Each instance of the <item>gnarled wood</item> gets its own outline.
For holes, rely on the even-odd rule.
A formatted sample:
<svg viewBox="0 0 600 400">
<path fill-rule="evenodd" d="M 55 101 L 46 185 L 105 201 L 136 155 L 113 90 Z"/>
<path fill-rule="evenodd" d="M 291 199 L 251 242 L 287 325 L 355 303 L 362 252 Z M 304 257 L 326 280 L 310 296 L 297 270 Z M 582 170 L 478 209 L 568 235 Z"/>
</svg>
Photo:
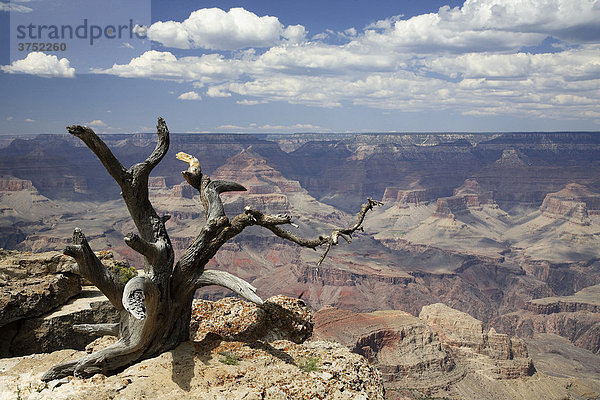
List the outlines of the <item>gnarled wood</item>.
<svg viewBox="0 0 600 400">
<path fill-rule="evenodd" d="M 246 281 L 224 271 L 212 270 L 204 270 L 202 274 L 197 278 L 196 285 L 200 287 L 215 285 L 221 286 L 229 289 L 241 297 L 257 304 L 262 305 L 263 303 L 262 299 L 255 293 L 257 289 Z"/>
<path fill-rule="evenodd" d="M 85 333 L 90 335 L 101 336 L 107 335 L 110 336 L 118 336 L 119 332 L 119 323 L 104 323 L 102 324 L 77 324 L 73 325 L 73 331 L 80 333 Z"/>
<path fill-rule="evenodd" d="M 56 365 L 41 378 L 46 381 L 72 375 L 86 377 L 98 373 L 107 373 L 141 359 L 153 356 L 173 348 L 180 342 L 188 339 L 192 300 L 196 289 L 210 285 L 218 285 L 229 289 L 241 297 L 258 304 L 263 302 L 251 284 L 224 271 L 205 270 L 205 265 L 227 241 L 243 231 L 246 227 L 256 225 L 265 227 L 279 237 L 310 248 L 327 245 L 322 261 L 331 247 L 337 244 L 339 236 L 350 242 L 352 234 L 361 228 L 366 213 L 380 203 L 369 199 L 362 208 L 354 226 L 334 230 L 331 234 L 310 239 L 305 239 L 283 229 L 282 225 L 294 225 L 289 215 L 271 215 L 247 208 L 244 212 L 230 220 L 225 214 L 220 194 L 229 191 L 246 191 L 239 183 L 211 179 L 202 173 L 198 158 L 181 152 L 176 156 L 190 165 L 182 174 L 186 181 L 198 190 L 206 216 L 206 222 L 178 262 L 174 264 L 174 252 L 164 224 L 170 216 L 158 216 L 148 197 L 148 181 L 150 172 L 162 159 L 169 149 L 169 132 L 164 120 L 159 117 L 157 127 L 158 142 L 154 150 L 145 160 L 126 169 L 91 128 L 76 125 L 67 128 L 70 133 L 80 138 L 94 153 L 121 188 L 124 201 L 138 231 L 127 234 L 123 240 L 129 247 L 144 256 L 146 273 L 123 284 L 115 274 L 105 268 L 90 248 L 81 230 L 76 229 L 73 235 L 73 244 L 67 247 L 64 253 L 75 258 L 81 274 L 97 286 L 120 312 L 119 324 L 76 325 L 75 330 L 82 332 L 117 335 L 120 340 L 107 348 L 79 359 Z"/>
<path fill-rule="evenodd" d="M 124 286 L 118 276 L 104 266 L 91 249 L 83 233 L 79 228 L 75 228 L 72 239 L 72 245 L 67 246 L 63 253 L 74 258 L 77 262 L 79 274 L 87 279 L 104 293 L 114 307 L 118 310 L 122 310 L 123 308 L 121 300 L 121 296 Z"/>
</svg>

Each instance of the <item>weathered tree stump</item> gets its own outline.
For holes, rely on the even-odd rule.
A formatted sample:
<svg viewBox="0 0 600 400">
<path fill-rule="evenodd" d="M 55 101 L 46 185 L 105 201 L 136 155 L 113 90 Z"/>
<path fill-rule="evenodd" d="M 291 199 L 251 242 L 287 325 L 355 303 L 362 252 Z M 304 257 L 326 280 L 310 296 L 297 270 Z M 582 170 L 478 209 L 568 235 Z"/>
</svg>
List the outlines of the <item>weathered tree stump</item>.
<svg viewBox="0 0 600 400">
<path fill-rule="evenodd" d="M 149 200 L 148 191 L 148 178 L 153 168 L 162 160 L 169 148 L 169 132 L 163 119 L 159 117 L 157 127 L 158 142 L 150 157 L 126 169 L 91 128 L 80 126 L 68 126 L 67 131 L 80 139 L 91 149 L 121 188 L 121 193 L 138 233 L 128 233 L 124 239 L 126 244 L 145 258 L 144 275 L 132 279 L 125 284 L 101 263 L 90 247 L 82 231 L 76 227 L 71 244 L 63 252 L 76 260 L 80 274 L 100 289 L 121 314 L 120 321 L 117 325 L 106 324 L 77 326 L 76 329 L 119 336 L 115 344 L 77 360 L 56 365 L 42 376 L 42 380 L 47 381 L 71 375 L 87 377 L 97 373 L 106 374 L 139 360 L 152 357 L 172 349 L 181 342 L 188 340 L 192 301 L 196 289 L 210 285 L 217 285 L 228 288 L 246 300 L 262 304 L 255 288 L 247 282 L 224 271 L 205 270 L 205 266 L 222 245 L 249 226 L 258 225 L 267 228 L 277 236 L 309 248 L 327 245 L 319 264 L 323 261 L 330 248 L 338 243 L 339 236 L 349 242 L 352 234 L 360 229 L 366 213 L 380 203 L 370 199 L 362 206 L 355 224 L 349 228 L 334 230 L 331 234 L 312 239 L 302 238 L 280 227 L 293 222 L 289 215 L 267 215 L 249 208 L 230 220 L 225 214 L 219 194 L 228 191 L 245 191 L 245 187 L 233 182 L 213 180 L 202 174 L 199 162 L 196 158 L 184 153 L 178 153 L 177 158 L 187 162 L 190 167 L 182 173 L 187 182 L 199 191 L 206 216 L 206 222 L 195 239 L 189 246 L 178 262 L 174 262 L 174 252 L 164 224 L 170 216 L 158 216 Z"/>
</svg>

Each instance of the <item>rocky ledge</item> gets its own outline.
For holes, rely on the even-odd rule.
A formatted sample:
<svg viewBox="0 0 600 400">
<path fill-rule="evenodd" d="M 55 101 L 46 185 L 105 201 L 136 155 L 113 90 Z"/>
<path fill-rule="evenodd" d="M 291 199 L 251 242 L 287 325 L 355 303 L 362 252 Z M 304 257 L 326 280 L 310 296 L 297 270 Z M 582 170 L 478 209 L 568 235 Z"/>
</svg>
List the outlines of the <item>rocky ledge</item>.
<svg viewBox="0 0 600 400">
<path fill-rule="evenodd" d="M 312 332 L 311 312 L 301 300 L 278 296 L 267 300 L 261 307 L 235 299 L 229 298 L 214 302 L 198 300 L 194 302 L 191 329 L 193 341 L 183 343 L 173 350 L 154 358 L 142 361 L 112 376 L 96 375 L 88 379 L 71 378 L 54 381 L 46 385 L 40 383 L 40 376 L 55 363 L 80 357 L 83 352 L 63 349 L 50 354 L 38 354 L 0 360 L 0 390 L 10 398 L 47 399 L 162 399 L 200 398 L 205 399 L 291 399 L 383 400 L 384 396 L 381 374 L 362 357 L 349 351 L 346 347 L 333 342 L 315 341 L 301 344 Z M 103 337 L 86 347 L 89 352 L 98 350 L 114 342 L 115 338 Z"/>
<path fill-rule="evenodd" d="M 514 379 L 533 375 L 535 369 L 532 361 L 528 354 L 525 342 L 521 339 L 498 333 L 492 327 L 488 332 L 484 331 L 480 321 L 467 314 L 451 308 L 441 303 L 424 306 L 418 318 L 428 323 L 437 334 L 445 348 L 461 358 L 471 357 L 475 354 L 488 356 L 493 366 L 490 370 L 496 379 Z"/>
<path fill-rule="evenodd" d="M 571 296 L 551 297 L 536 299 L 527 302 L 524 308 L 529 311 L 539 314 L 549 314 L 561 312 L 568 312 L 587 311 L 593 313 L 600 313 L 600 285 L 594 285 L 583 289 Z"/>
<path fill-rule="evenodd" d="M 73 261 L 57 252 L 53 252 L 36 254 L 5 250 L 0 249 L 0 327 L 21 319 L 38 316 L 55 308 L 81 292 L 80 278 L 72 272 Z"/>
<path fill-rule="evenodd" d="M 94 337 L 87 334 L 76 333 L 71 325 L 110 322 L 116 322 L 118 318 L 117 312 L 102 293 L 93 286 L 82 286 L 90 283 L 78 276 L 78 268 L 74 261 L 58 252 L 34 253 L 4 250 L 0 249 L 0 357 L 18 356 L 41 352 L 48 352 L 66 348 L 82 350 Z M 96 253 L 100 260 L 109 268 L 120 274 L 133 272 L 126 263 L 115 260 L 111 251 L 101 251 Z"/>
</svg>

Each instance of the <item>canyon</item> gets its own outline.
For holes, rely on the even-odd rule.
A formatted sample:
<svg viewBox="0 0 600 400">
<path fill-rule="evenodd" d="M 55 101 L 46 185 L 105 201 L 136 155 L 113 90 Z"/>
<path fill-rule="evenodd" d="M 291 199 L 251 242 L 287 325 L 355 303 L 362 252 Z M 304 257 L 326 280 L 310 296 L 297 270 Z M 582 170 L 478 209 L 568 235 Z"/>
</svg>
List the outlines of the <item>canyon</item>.
<svg viewBox="0 0 600 400">
<path fill-rule="evenodd" d="M 278 294 L 302 298 L 313 310 L 357 314 L 352 317 L 372 319 L 388 329 L 402 330 L 405 325 L 437 337 L 436 350 L 418 350 L 431 355 L 437 373 L 466 374 L 454 393 L 468 393 L 472 376 L 462 354 L 488 356 L 481 369 L 500 371 L 496 375 L 528 376 L 528 356 L 536 367 L 556 362 L 582 363 L 584 369 L 600 360 L 600 314 L 597 302 L 600 270 L 600 135 L 594 133 L 419 134 L 172 135 L 171 150 L 150 178 L 150 198 L 159 213 L 172 216 L 166 224 L 178 257 L 200 231 L 204 217 L 199 199 L 181 177 L 182 164 L 173 155 L 180 150 L 195 155 L 210 177 L 237 181 L 249 191 L 222 195 L 230 218 L 247 206 L 270 213 L 291 215 L 298 228 L 289 228 L 306 237 L 329 233 L 335 227 L 352 225 L 355 214 L 368 196 L 385 203 L 367 216 L 363 231 L 354 236 L 351 244 L 342 243 L 331 250 L 322 265 L 315 265 L 322 253 L 291 245 L 258 228 L 249 229 L 224 246 L 209 264 L 211 268 L 223 269 L 252 283 L 264 299 Z M 7 140 L 0 149 L 0 247 L 25 251 L 61 251 L 69 242 L 74 227 L 83 228 L 93 250 L 111 249 L 115 256 L 141 269 L 142 261 L 121 241 L 125 234 L 134 230 L 115 183 L 89 151 L 69 135 L 41 135 Z M 469 320 L 480 342 L 516 343 L 509 352 L 523 355 L 511 368 L 487 350 L 444 337 L 426 321 L 424 310 L 439 304 L 449 308 L 439 313 Z M 153 134 L 101 135 L 126 166 L 142 159 L 155 147 Z M 377 346 L 337 339 L 368 359 L 378 360 Z M 223 289 L 205 288 L 196 297 L 214 301 L 229 294 Z M 419 376 L 419 369 L 408 364 L 405 376 Z M 599 370 L 584 379 L 600 380 Z M 523 345 L 535 350 L 525 356 Z M 410 389 L 395 391 L 409 397 Z M 413 389 L 428 392 L 416 382 Z"/>
</svg>

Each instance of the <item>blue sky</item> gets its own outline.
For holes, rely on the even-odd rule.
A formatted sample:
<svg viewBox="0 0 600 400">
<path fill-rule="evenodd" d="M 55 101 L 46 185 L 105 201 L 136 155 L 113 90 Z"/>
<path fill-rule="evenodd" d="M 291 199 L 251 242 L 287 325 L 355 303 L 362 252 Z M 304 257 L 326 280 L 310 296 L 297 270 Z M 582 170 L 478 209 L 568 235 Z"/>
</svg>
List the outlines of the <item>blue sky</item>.
<svg viewBox="0 0 600 400">
<path fill-rule="evenodd" d="M 164 116 L 172 132 L 240 132 L 244 133 L 333 132 L 430 132 L 600 130 L 600 0 L 470 0 L 464 1 L 364 0 L 326 1 L 216 1 L 28 0 L 12 1 L 0 0 L 0 134 L 63 133 L 66 124 L 86 124 L 103 133 L 152 132 L 157 116 Z M 35 30 L 42 26 L 79 28 L 87 20 L 85 38 L 50 37 L 50 29 L 45 27 L 39 40 Z M 66 50 L 35 51 L 23 48 L 27 43 L 65 43 Z M 90 45 L 92 25 L 104 33 Z M 120 38 L 112 31 L 122 25 Z"/>
</svg>

